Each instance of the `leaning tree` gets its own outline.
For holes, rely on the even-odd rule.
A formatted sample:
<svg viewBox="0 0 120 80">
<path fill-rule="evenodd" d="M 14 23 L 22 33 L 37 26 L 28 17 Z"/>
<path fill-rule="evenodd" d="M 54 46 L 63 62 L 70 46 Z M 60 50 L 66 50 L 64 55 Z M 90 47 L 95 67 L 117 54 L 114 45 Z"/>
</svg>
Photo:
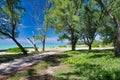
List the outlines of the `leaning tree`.
<svg viewBox="0 0 120 80">
<path fill-rule="evenodd" d="M 113 27 L 115 27 L 111 30 L 114 32 L 110 34 L 114 34 L 114 38 L 111 39 L 114 39 L 110 41 L 113 41 L 114 45 L 114 56 L 117 57 L 119 56 L 120 50 L 120 15 L 119 17 L 120 13 L 120 0 L 95 0 L 99 5 L 101 9 L 101 10 L 105 16 L 108 16 L 110 20 L 112 28 Z M 107 29 L 106 31 L 108 31 Z M 113 30 L 114 29 L 116 30 Z"/>
<path fill-rule="evenodd" d="M 13 40 L 21 50 L 23 53 L 23 54 L 27 55 L 27 52 L 23 47 L 16 39 L 17 36 L 18 38 L 19 31 L 17 30 L 17 26 L 18 27 L 20 23 L 20 19 L 22 14 L 24 11 L 25 10 L 21 7 L 20 0 L 3 0 L 2 3 L 1 7 L 0 20 L 0 32 L 2 35 L 3 36 L 7 38 L 9 38 Z"/>
</svg>

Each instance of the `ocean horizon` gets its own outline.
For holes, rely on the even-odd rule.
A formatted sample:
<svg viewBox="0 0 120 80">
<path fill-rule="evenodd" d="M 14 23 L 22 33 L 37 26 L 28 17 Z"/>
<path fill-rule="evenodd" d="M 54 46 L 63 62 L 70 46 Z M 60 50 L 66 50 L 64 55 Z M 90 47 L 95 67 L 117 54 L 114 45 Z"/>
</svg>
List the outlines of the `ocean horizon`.
<svg viewBox="0 0 120 80">
<path fill-rule="evenodd" d="M 10 44 L 6 43 L 2 44 L 4 43 L 0 44 L 0 50 L 8 49 L 13 48 L 19 47 L 14 43 L 8 43 Z M 63 43 L 54 43 L 56 44 L 52 43 L 46 43 L 45 46 L 47 48 L 55 48 L 63 45 L 67 45 L 65 43 L 61 44 Z M 22 46 L 25 47 L 33 47 L 31 44 L 27 43 L 23 43 Z M 42 44 L 41 43 L 37 43 L 37 47 L 40 48 L 42 48 Z"/>
</svg>

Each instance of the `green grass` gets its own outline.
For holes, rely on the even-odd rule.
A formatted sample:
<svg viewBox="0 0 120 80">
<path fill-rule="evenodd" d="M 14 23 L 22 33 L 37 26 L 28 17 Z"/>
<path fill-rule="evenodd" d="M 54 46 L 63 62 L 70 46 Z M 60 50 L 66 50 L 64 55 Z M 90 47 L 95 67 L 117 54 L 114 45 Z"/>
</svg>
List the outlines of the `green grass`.
<svg viewBox="0 0 120 80">
<path fill-rule="evenodd" d="M 17 53 L 23 52 L 18 48 L 12 48 L 8 50 L 6 50 L 6 52 Z"/>
<path fill-rule="evenodd" d="M 20 49 L 18 48 L 13 48 L 8 50 L 5 52 L 9 52 L 13 54 L 6 54 L 0 55 L 0 63 L 8 62 L 9 61 L 23 57 L 26 57 L 26 55 L 22 54 Z M 31 55 L 35 54 L 33 53 L 29 53 L 28 56 Z"/>
<path fill-rule="evenodd" d="M 22 52 L 20 48 L 12 48 L 7 50 L 6 51 L 6 52 L 15 53 L 21 53 Z"/>
<path fill-rule="evenodd" d="M 111 50 L 102 50 L 100 51 L 94 50 L 89 52 L 87 51 L 72 51 L 63 53 L 61 54 L 66 54 L 71 57 L 66 58 L 65 60 L 60 63 L 65 64 L 69 64 L 71 65 L 69 71 L 67 69 L 67 73 L 65 69 L 61 70 L 64 72 L 56 71 L 56 72 L 54 76 L 57 78 L 58 76 L 58 80 L 61 78 L 63 80 L 120 80 L 120 58 L 114 58 L 113 55 L 113 51 Z"/>
<path fill-rule="evenodd" d="M 23 57 L 27 56 L 26 55 L 20 54 L 3 54 L 5 55 L 0 55 L 0 63 L 7 62 L 11 60 L 17 59 Z"/>
<path fill-rule="evenodd" d="M 66 68 L 65 66 L 55 70 L 54 74 L 51 76 L 56 80 L 120 80 L 120 58 L 114 58 L 113 55 L 113 50 L 94 50 L 90 51 L 84 50 L 80 50 L 82 51 L 70 51 L 64 52 L 60 54 L 52 56 L 42 59 L 42 62 L 39 63 L 34 66 L 30 67 L 30 70 L 26 70 L 22 73 L 21 74 L 17 74 L 11 77 L 10 79 L 13 80 L 18 80 L 22 77 L 28 78 L 32 75 L 31 79 L 32 78 L 34 77 L 35 80 L 43 80 L 39 78 L 42 76 L 36 73 L 40 70 L 43 70 L 51 66 L 52 67 L 57 66 L 66 65 Z"/>
</svg>

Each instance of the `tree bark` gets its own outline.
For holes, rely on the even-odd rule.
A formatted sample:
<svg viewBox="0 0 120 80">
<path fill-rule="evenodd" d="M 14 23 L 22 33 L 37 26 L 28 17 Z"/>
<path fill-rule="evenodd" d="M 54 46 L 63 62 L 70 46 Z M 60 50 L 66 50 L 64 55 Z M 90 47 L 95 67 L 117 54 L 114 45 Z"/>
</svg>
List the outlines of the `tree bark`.
<svg viewBox="0 0 120 80">
<path fill-rule="evenodd" d="M 89 52 L 92 48 L 91 44 L 90 43 L 89 46 Z"/>
<path fill-rule="evenodd" d="M 73 43 L 72 46 L 72 51 L 75 51 L 76 49 L 76 44 Z"/>
<path fill-rule="evenodd" d="M 14 38 L 11 39 L 17 44 L 17 45 L 21 50 L 23 53 L 23 54 L 28 55 L 27 52 L 19 42 Z"/>
<path fill-rule="evenodd" d="M 97 1 L 105 11 L 107 14 L 111 19 L 114 23 L 117 29 L 117 32 L 114 44 L 114 56 L 117 57 L 119 56 L 120 50 L 120 21 L 118 21 L 118 19 L 108 10 L 106 8 L 103 2 L 103 0 L 97 0 Z"/>
<path fill-rule="evenodd" d="M 39 52 L 38 48 L 37 49 L 36 42 L 35 42 L 35 39 L 34 42 L 30 38 L 26 38 L 28 41 L 34 47 L 35 51 L 38 51 Z M 34 38 L 33 38 L 34 39 Z"/>
<path fill-rule="evenodd" d="M 34 46 L 35 51 L 39 52 L 38 48 L 37 47 L 35 43 Z"/>
<path fill-rule="evenodd" d="M 74 38 L 74 34 L 72 33 L 74 33 L 71 29 L 71 43 L 72 51 L 75 51 L 76 46 Z"/>
<path fill-rule="evenodd" d="M 117 28 L 117 35 L 114 45 L 114 56 L 117 57 L 119 56 L 120 50 L 120 23 L 116 24 L 118 25 Z"/>
<path fill-rule="evenodd" d="M 73 37 L 72 35 L 71 40 L 72 51 L 75 51 L 76 49 L 76 44 L 78 39 L 74 38 L 74 35 Z"/>
<path fill-rule="evenodd" d="M 42 42 L 42 51 L 45 51 L 45 37 Z"/>
</svg>

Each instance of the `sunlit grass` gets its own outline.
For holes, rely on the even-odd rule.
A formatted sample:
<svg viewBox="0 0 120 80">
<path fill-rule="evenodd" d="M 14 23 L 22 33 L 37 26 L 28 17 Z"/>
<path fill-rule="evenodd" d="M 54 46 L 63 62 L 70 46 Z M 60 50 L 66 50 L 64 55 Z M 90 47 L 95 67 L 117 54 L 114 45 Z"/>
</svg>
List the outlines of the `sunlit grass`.
<svg viewBox="0 0 120 80">
<path fill-rule="evenodd" d="M 44 70 L 50 67 L 53 67 L 57 65 L 57 66 L 62 66 L 57 69 L 55 71 L 52 75 L 53 76 L 55 80 L 120 80 L 120 58 L 114 58 L 113 55 L 113 50 L 94 50 L 90 51 L 84 50 L 80 50 L 82 51 L 70 51 L 64 52 L 60 54 L 52 56 L 45 58 L 39 63 L 31 67 L 30 66 L 30 70 L 25 70 L 23 73 L 19 74 L 21 75 L 17 74 L 11 77 L 12 80 L 16 80 L 21 78 L 22 77 L 27 78 L 31 76 L 31 73 L 36 79 L 40 79 L 39 78 L 35 76 L 40 76 L 39 74 L 35 74 L 39 71 Z M 64 67 L 61 67 L 63 66 L 64 64 Z"/>
<path fill-rule="evenodd" d="M 66 72 L 64 69 L 63 72 L 61 72 L 58 70 L 55 75 L 55 77 L 58 77 L 58 80 L 59 80 L 59 77 L 62 76 L 61 78 L 64 80 L 69 80 L 67 79 L 72 80 L 119 80 L 120 78 L 120 58 L 114 58 L 113 55 L 113 51 L 111 50 L 105 50 L 97 51 L 93 50 L 95 51 L 73 51 L 62 53 L 65 54 L 66 54 L 70 56 L 71 57 L 66 58 L 65 60 L 60 63 L 65 64 L 70 64 L 71 66 L 68 72 L 68 69 L 66 74 Z"/>
</svg>

